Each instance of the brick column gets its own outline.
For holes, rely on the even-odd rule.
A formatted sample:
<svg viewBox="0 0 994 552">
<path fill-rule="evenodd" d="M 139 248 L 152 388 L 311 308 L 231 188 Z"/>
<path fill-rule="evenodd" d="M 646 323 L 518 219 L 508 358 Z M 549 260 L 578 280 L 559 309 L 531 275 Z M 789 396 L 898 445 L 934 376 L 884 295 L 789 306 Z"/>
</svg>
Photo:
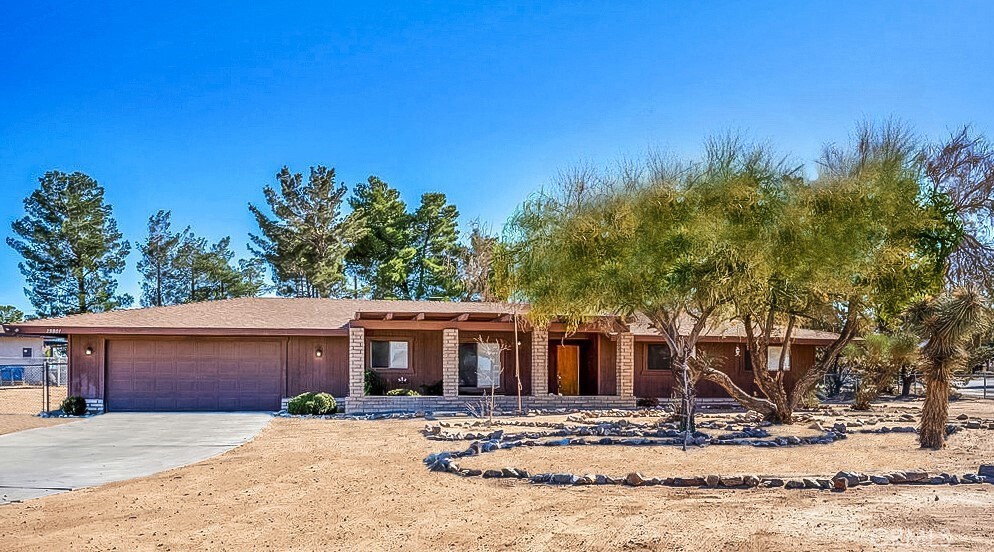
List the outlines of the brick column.
<svg viewBox="0 0 994 552">
<path fill-rule="evenodd" d="M 458 395 L 459 378 L 459 329 L 443 329 L 442 366 L 443 396 L 450 397 L 454 397 Z"/>
<path fill-rule="evenodd" d="M 544 327 L 535 327 L 532 332 L 531 339 L 531 375 L 532 381 L 531 390 L 533 396 L 545 396 L 549 394 L 548 385 L 548 329 Z"/>
<path fill-rule="evenodd" d="M 618 336 L 616 347 L 616 361 L 617 395 L 620 397 L 629 397 L 633 396 L 634 377 L 634 336 L 630 333 L 623 333 Z"/>
<path fill-rule="evenodd" d="M 358 327 L 353 327 L 349 329 L 349 349 L 348 353 L 349 365 L 349 396 L 354 397 L 362 397 L 364 393 L 365 349 L 365 333 L 364 328 Z"/>
</svg>

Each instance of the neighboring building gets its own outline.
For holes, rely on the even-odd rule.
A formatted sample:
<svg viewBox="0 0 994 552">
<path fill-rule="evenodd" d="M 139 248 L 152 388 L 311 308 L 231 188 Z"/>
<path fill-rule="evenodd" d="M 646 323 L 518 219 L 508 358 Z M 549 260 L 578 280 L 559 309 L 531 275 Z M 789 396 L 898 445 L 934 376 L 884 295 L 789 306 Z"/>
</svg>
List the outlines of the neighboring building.
<svg viewBox="0 0 994 552">
<path fill-rule="evenodd" d="M 45 341 L 42 336 L 26 336 L 5 334 L 0 330 L 0 386 L 17 385 L 37 385 L 42 383 L 43 374 Z"/>
<path fill-rule="evenodd" d="M 494 385 L 504 407 L 516 402 L 514 307 L 503 303 L 262 298 L 245 298 L 183 305 L 79 315 L 8 325 L 21 335 L 68 336 L 70 394 L 84 396 L 93 408 L 117 411 L 276 410 L 288 398 L 305 391 L 324 391 L 345 399 L 347 412 L 463 409 Z M 553 322 L 548 328 L 519 329 L 518 358 L 526 407 L 634 407 L 636 397 L 669 398 L 672 384 L 667 348 L 647 323 L 625 324 L 612 316 L 567 334 L 565 326 Z M 723 359 L 724 369 L 743 388 L 754 391 L 741 328 L 731 324 L 702 338 L 698 351 Z M 789 361 L 788 386 L 813 365 L 816 347 L 830 344 L 835 334 L 798 329 Z M 418 397 L 363 396 L 365 370 L 377 372 L 389 388 L 407 388 L 422 392 L 437 391 L 439 395 Z M 726 394 L 714 384 L 703 382 L 698 387 L 700 397 L 726 398 Z"/>
</svg>

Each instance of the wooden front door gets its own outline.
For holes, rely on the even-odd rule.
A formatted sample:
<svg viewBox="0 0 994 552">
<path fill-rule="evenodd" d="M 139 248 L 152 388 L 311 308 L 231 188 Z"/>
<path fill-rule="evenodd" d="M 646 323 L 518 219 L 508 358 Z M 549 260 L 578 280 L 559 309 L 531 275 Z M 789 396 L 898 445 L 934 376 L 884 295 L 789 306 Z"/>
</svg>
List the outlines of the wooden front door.
<svg viewBox="0 0 994 552">
<path fill-rule="evenodd" d="M 579 395 L 579 373 L 580 347 L 577 345 L 557 345 L 557 369 L 558 389 L 559 395 L 567 395 L 574 396 Z"/>
</svg>

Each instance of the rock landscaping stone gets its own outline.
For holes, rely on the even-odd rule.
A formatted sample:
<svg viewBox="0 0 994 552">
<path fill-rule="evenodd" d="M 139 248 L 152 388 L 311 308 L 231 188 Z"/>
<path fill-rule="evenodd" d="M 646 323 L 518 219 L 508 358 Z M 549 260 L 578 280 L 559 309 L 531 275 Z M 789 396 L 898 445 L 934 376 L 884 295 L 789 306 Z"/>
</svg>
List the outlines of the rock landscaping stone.
<svg viewBox="0 0 994 552">
<path fill-rule="evenodd" d="M 994 465 L 987 464 L 979 465 L 978 473 L 980 476 L 987 477 L 994 477 Z"/>
<path fill-rule="evenodd" d="M 503 477 L 502 471 L 494 469 L 488 469 L 483 472 L 482 477 L 485 478 L 499 478 Z"/>
<path fill-rule="evenodd" d="M 790 489 L 800 489 L 805 488 L 805 484 L 802 480 L 792 479 L 785 482 L 785 488 Z"/>
<path fill-rule="evenodd" d="M 785 484 L 784 480 L 779 478 L 765 478 L 763 481 L 763 485 L 770 488 L 783 487 Z"/>
<path fill-rule="evenodd" d="M 847 490 L 849 486 L 849 482 L 848 478 L 836 476 L 832 481 L 833 489 L 836 491 L 843 491 Z"/>
<path fill-rule="evenodd" d="M 750 487 L 755 487 L 760 484 L 761 480 L 758 476 L 752 475 L 748 475 L 743 477 L 743 485 Z"/>
<path fill-rule="evenodd" d="M 927 472 L 923 471 L 906 471 L 905 475 L 908 482 L 921 482 L 927 480 L 929 476 Z"/>
<path fill-rule="evenodd" d="M 877 485 L 889 485 L 891 482 L 887 477 L 879 475 L 870 475 L 870 481 Z"/>
<path fill-rule="evenodd" d="M 714 474 L 710 474 L 705 477 L 705 484 L 709 487 L 713 488 L 718 486 L 720 482 L 720 477 Z"/>
<path fill-rule="evenodd" d="M 743 478 L 740 476 L 726 476 L 720 478 L 720 485 L 727 487 L 737 487 L 743 485 Z"/>
<path fill-rule="evenodd" d="M 646 480 L 642 474 L 636 472 L 632 472 L 627 475 L 624 481 L 625 484 L 631 486 L 640 486 L 644 485 Z"/>
</svg>

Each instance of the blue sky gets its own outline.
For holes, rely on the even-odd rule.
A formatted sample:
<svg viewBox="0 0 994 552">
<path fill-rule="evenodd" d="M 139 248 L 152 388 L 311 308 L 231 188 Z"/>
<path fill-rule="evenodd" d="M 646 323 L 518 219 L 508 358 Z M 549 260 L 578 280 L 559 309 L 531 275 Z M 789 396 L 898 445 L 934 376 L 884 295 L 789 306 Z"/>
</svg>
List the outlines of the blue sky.
<svg viewBox="0 0 994 552">
<path fill-rule="evenodd" d="M 403 2 L 380 4 L 253 2 L 168 3 L 32 2 L 0 5 L 0 202 L 0 236 L 10 236 L 10 222 L 22 215 L 22 202 L 45 170 L 84 171 L 102 183 L 124 234 L 133 241 L 142 238 L 148 216 L 158 209 L 172 209 L 174 221 L 214 240 L 229 234 L 242 254 L 253 224 L 246 203 L 262 201 L 261 189 L 284 164 L 301 171 L 314 164 L 331 165 L 350 186 L 374 173 L 399 188 L 409 203 L 426 191 L 444 191 L 459 208 L 465 222 L 477 217 L 498 227 L 519 203 L 561 169 L 582 161 L 602 165 L 651 147 L 691 156 L 707 135 L 732 130 L 769 141 L 803 161 L 814 159 L 825 141 L 843 141 L 858 119 L 896 117 L 937 138 L 965 122 L 994 135 L 994 2 L 615 2 Z M 30 311 L 14 251 L 0 245 L 0 300 Z M 134 252 L 120 289 L 139 295 Z"/>
</svg>

